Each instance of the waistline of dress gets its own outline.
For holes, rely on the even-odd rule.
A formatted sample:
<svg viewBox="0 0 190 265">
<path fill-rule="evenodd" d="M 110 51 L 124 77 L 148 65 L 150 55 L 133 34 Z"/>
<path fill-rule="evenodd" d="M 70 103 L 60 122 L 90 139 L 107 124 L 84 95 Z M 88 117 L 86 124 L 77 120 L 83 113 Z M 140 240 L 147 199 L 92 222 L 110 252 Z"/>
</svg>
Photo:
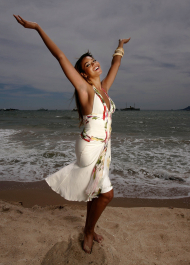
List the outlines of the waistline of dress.
<svg viewBox="0 0 190 265">
<path fill-rule="evenodd" d="M 103 114 L 93 113 L 92 114 L 84 115 L 83 114 L 83 119 L 97 117 L 103 119 Z M 107 111 L 108 116 L 112 116 L 112 112 L 111 111 Z"/>
<path fill-rule="evenodd" d="M 93 136 L 89 136 L 84 129 L 81 133 L 81 135 L 80 135 L 82 139 L 88 142 L 95 141 L 99 141 L 105 143 L 107 143 L 111 137 L 111 133 L 110 132 L 108 136 L 108 131 L 105 131 L 105 137 L 104 139 L 100 137 Z"/>
</svg>

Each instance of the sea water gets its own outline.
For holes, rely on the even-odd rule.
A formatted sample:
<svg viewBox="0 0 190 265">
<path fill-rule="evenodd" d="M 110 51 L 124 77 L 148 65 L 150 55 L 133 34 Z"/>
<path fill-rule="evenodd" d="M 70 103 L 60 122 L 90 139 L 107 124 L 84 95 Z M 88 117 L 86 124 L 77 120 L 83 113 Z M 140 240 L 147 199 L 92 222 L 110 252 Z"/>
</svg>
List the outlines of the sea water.
<svg viewBox="0 0 190 265">
<path fill-rule="evenodd" d="M 112 131 L 112 160 L 110 168 L 110 178 L 114 187 L 116 197 L 147 198 L 177 198 L 190 196 L 190 112 L 186 111 L 116 111 L 113 116 Z M 49 175 L 57 171 L 75 160 L 75 141 L 82 129 L 78 127 L 79 122 L 77 112 L 69 111 L 0 111 L 0 181 L 9 181 L 30 182 L 42 180 Z"/>
</svg>

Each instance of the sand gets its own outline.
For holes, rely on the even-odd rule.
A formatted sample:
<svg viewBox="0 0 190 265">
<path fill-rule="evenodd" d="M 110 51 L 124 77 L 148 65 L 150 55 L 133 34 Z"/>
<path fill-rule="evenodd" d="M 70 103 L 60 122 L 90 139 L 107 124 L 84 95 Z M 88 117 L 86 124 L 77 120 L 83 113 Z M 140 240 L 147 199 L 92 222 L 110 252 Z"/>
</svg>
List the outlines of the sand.
<svg viewBox="0 0 190 265">
<path fill-rule="evenodd" d="M 104 240 L 102 244 L 94 242 L 93 249 L 91 254 L 86 254 L 81 247 L 83 236 L 82 230 L 85 222 L 86 208 L 85 204 L 61 204 L 55 205 L 56 201 L 52 201 L 54 205 L 41 206 L 35 205 L 29 208 L 23 205 L 16 200 L 11 202 L 15 195 L 10 197 L 9 201 L 2 200 L 6 189 L 0 191 L 0 230 L 1 234 L 0 247 L 0 265 L 17 264 L 15 265 L 28 264 L 56 265 L 59 264 L 85 264 L 97 265 L 134 264 L 140 265 L 149 264 L 162 265 L 166 264 L 171 265 L 183 265 L 190 264 L 190 209 L 184 208 L 178 208 L 170 206 L 164 207 L 114 207 L 108 206 L 97 223 L 96 231 L 104 236 Z M 6 194 L 12 194 L 16 190 L 8 188 Z M 42 195 L 42 204 L 46 203 L 45 202 Z"/>
</svg>

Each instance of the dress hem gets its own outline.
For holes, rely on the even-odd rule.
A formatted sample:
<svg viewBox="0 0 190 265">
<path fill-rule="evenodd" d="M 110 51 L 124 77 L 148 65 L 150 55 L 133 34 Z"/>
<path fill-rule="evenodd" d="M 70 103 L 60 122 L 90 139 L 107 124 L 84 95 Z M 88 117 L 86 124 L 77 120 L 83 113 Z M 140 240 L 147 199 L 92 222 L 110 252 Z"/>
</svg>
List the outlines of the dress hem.
<svg viewBox="0 0 190 265">
<path fill-rule="evenodd" d="M 74 201 L 83 202 L 87 202 L 91 200 L 86 199 L 88 200 L 80 200 L 64 197 L 66 196 L 62 196 L 61 192 L 58 191 L 50 185 L 47 179 L 47 177 L 45 180 L 48 185 L 52 190 L 58 194 L 63 198 L 68 201 Z"/>
</svg>

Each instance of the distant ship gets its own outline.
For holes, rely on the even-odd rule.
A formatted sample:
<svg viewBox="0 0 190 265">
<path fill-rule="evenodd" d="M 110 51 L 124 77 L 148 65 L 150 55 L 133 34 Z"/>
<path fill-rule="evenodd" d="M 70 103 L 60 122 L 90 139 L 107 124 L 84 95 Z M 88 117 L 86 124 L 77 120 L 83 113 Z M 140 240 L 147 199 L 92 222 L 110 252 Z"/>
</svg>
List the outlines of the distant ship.
<svg viewBox="0 0 190 265">
<path fill-rule="evenodd" d="M 48 109 L 41 108 L 36 111 L 48 111 Z"/>
<path fill-rule="evenodd" d="M 72 111 L 78 111 L 77 108 L 73 108 L 75 109 L 72 109 Z"/>
<path fill-rule="evenodd" d="M 135 108 L 135 103 L 133 108 L 132 106 L 131 108 L 131 105 L 128 109 L 127 107 L 127 103 L 126 105 L 126 108 L 122 109 L 119 110 L 124 111 L 140 111 L 140 108 Z"/>
</svg>

